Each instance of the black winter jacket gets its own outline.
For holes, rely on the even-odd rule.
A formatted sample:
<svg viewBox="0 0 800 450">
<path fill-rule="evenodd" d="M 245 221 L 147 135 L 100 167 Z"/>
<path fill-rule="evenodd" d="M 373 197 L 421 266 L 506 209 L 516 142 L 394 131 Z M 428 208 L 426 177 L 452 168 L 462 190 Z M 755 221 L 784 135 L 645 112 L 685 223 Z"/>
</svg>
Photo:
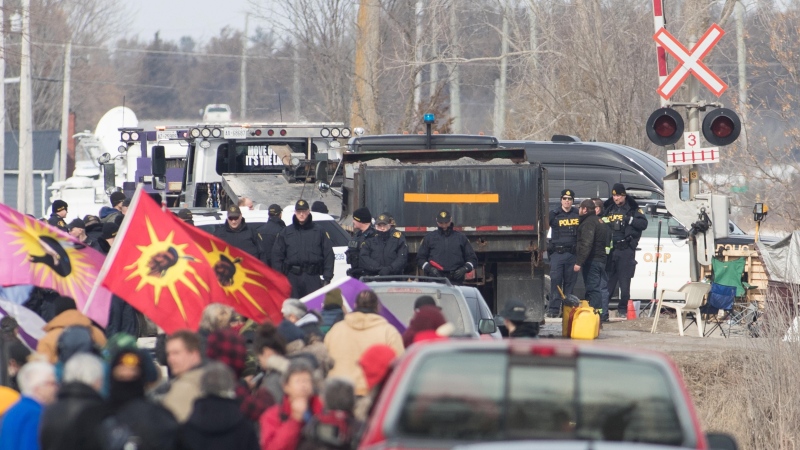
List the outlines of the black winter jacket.
<svg viewBox="0 0 800 450">
<path fill-rule="evenodd" d="M 334 262 L 334 256 L 331 239 L 324 230 L 313 222 L 311 214 L 304 224 L 300 224 L 295 216 L 291 225 L 286 227 L 279 234 L 275 242 L 271 260 L 273 268 L 282 273 L 288 273 L 290 267 L 295 266 L 306 267 L 310 265 L 317 265 L 321 270 L 324 279 L 329 280 L 333 278 Z"/>
<path fill-rule="evenodd" d="M 626 203 L 621 206 L 617 206 L 611 197 L 604 202 L 603 221 L 608 224 L 612 234 L 612 238 L 615 242 L 615 247 L 618 247 L 616 241 L 624 240 L 627 241 L 629 246 L 633 248 L 637 246 L 643 230 L 647 228 L 648 222 L 637 202 L 630 196 L 626 196 Z M 614 226 L 616 222 L 619 226 Z M 616 232 L 615 228 L 620 228 Z"/>
<path fill-rule="evenodd" d="M 463 234 L 454 230 L 452 222 L 450 227 L 446 229 L 439 228 L 425 235 L 420 246 L 417 256 L 417 264 L 422 269 L 427 262 L 434 261 L 442 266 L 445 272 L 452 272 L 470 263 L 473 269 L 477 264 L 477 257 L 467 237 Z"/>
<path fill-rule="evenodd" d="M 588 262 L 599 262 L 604 264 L 607 258 L 606 249 L 610 242 L 611 236 L 611 231 L 607 225 L 600 218 L 596 216 L 594 209 L 592 209 L 578 219 L 580 223 L 578 227 L 577 236 L 576 265 L 583 266 Z"/>
<path fill-rule="evenodd" d="M 54 212 L 47 220 L 48 224 L 61 230 L 68 233 L 67 225 L 64 219 L 60 217 Z"/>
<path fill-rule="evenodd" d="M 229 244 L 257 258 L 261 259 L 261 253 L 260 244 L 261 240 L 257 232 L 252 228 L 248 226 L 244 218 L 242 218 L 242 222 L 239 227 L 235 229 L 231 228 L 227 220 L 224 224 L 218 226 L 214 231 L 214 235 Z"/>
<path fill-rule="evenodd" d="M 237 400 L 210 396 L 196 399 L 193 411 L 187 422 L 181 427 L 180 436 L 180 448 L 188 450 L 225 450 L 230 449 L 253 450 L 259 450 L 259 444 L 253 423 L 242 414 Z"/>
<path fill-rule="evenodd" d="M 348 248 L 345 253 L 346 255 L 346 262 L 351 265 L 351 269 L 364 269 L 361 259 L 361 255 L 363 254 L 366 243 L 368 241 L 376 235 L 377 231 L 371 226 L 364 231 L 356 230 L 352 238 L 348 243 Z"/>
<path fill-rule="evenodd" d="M 366 240 L 360 252 L 360 267 L 372 275 L 398 275 L 403 273 L 403 270 L 408 260 L 408 249 L 405 238 L 400 231 L 393 230 L 389 230 L 384 232 L 377 231 L 373 238 Z"/>
<path fill-rule="evenodd" d="M 259 226 L 256 230 L 261 239 L 260 244 L 262 255 L 262 259 L 266 264 L 271 266 L 271 260 L 273 247 L 278 235 L 286 226 L 285 222 L 279 217 L 269 217 L 267 222 Z"/>
<path fill-rule="evenodd" d="M 103 404 L 103 400 L 99 393 L 86 384 L 78 382 L 70 382 L 63 385 L 59 390 L 56 402 L 45 408 L 40 425 L 40 442 L 42 450 L 53 450 L 60 449 L 69 450 L 81 448 L 83 444 L 82 433 L 83 426 L 78 419 L 80 415 L 90 407 L 98 407 Z"/>
</svg>

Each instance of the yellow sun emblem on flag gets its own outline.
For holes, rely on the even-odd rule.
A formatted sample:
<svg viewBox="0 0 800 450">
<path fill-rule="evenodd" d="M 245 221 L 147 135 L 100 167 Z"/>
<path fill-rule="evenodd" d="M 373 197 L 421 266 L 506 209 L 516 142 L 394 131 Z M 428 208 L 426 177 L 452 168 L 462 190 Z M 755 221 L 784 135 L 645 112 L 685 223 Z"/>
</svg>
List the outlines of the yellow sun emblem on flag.
<svg viewBox="0 0 800 450">
<path fill-rule="evenodd" d="M 48 286 L 62 294 L 75 298 L 85 297 L 91 289 L 96 275 L 92 270 L 94 266 L 89 254 L 82 250 L 86 246 L 77 243 L 50 229 L 44 224 L 33 218 L 23 216 L 23 224 L 8 222 L 9 232 L 15 239 L 10 243 L 13 248 L 17 248 L 12 257 L 19 260 L 20 265 L 31 264 L 34 274 L 34 284 L 40 286 Z"/>
<path fill-rule="evenodd" d="M 198 286 L 208 292 L 209 288 L 207 284 L 189 263 L 195 260 L 193 256 L 186 254 L 185 250 L 191 244 L 175 244 L 174 239 L 175 231 L 171 231 L 162 241 L 157 235 L 148 217 L 146 217 L 146 224 L 150 241 L 149 245 L 137 245 L 137 250 L 141 252 L 140 257 L 124 269 L 133 271 L 126 277 L 126 281 L 136 277 L 140 278 L 136 291 L 140 290 L 147 285 L 154 287 L 154 302 L 158 305 L 162 291 L 165 289 L 169 291 L 184 320 L 188 320 L 176 286 L 181 283 L 197 295 L 201 295 Z M 188 277 L 190 273 L 194 281 Z"/>
<path fill-rule="evenodd" d="M 264 277 L 261 273 L 246 268 L 241 265 L 242 259 L 231 255 L 228 245 L 222 250 L 217 247 L 215 242 L 211 241 L 211 251 L 206 251 L 201 245 L 200 247 L 204 257 L 213 268 L 218 282 L 228 296 L 233 296 L 239 302 L 239 295 L 243 296 L 249 303 L 262 313 L 267 314 L 256 301 L 248 290 L 246 286 L 251 285 L 267 291 L 266 287 L 254 279 L 254 277 Z"/>
</svg>

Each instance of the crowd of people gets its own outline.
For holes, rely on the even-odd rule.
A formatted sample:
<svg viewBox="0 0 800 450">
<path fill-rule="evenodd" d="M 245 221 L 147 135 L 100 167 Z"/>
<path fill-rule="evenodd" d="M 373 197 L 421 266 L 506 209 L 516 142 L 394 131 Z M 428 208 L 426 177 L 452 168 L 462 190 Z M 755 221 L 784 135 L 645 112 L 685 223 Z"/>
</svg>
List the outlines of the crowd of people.
<svg viewBox="0 0 800 450">
<path fill-rule="evenodd" d="M 0 324 L 9 351 L 8 386 L 0 389 L 0 449 L 348 449 L 357 445 L 359 433 L 393 361 L 411 345 L 424 340 L 445 339 L 453 332 L 433 297 L 423 296 L 416 300 L 410 325 L 402 334 L 379 313 L 379 298 L 370 289 L 358 293 L 353 311 L 346 312 L 340 289 L 329 290 L 319 311 L 309 310 L 305 303 L 291 297 L 282 303 L 282 322 L 254 324 L 223 304 L 211 304 L 205 309 L 198 331 L 180 330 L 161 338 L 153 349 L 138 348 L 136 337 L 125 333 L 107 334 L 76 308 L 73 300 L 59 296 L 55 306 L 56 316 L 45 326 L 46 334 L 32 350 L 18 337 L 15 320 L 7 316 Z"/>
</svg>

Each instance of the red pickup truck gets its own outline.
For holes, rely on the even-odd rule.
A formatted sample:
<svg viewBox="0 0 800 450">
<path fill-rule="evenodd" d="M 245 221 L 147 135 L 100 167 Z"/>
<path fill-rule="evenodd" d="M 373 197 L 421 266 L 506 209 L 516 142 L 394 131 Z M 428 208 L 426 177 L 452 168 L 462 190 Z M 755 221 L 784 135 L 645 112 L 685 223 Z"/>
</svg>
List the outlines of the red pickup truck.
<svg viewBox="0 0 800 450">
<path fill-rule="evenodd" d="M 396 364 L 376 401 L 359 445 L 360 449 L 416 449 L 449 448 L 480 443 L 495 443 L 498 449 L 512 441 L 526 441 L 531 448 L 634 448 L 736 449 L 735 440 L 726 434 L 703 434 L 692 402 L 677 368 L 667 356 L 656 352 L 606 346 L 596 343 L 576 344 L 568 341 L 519 339 L 499 341 L 455 340 L 414 344 Z M 475 448 L 494 448 L 484 444 Z"/>
</svg>

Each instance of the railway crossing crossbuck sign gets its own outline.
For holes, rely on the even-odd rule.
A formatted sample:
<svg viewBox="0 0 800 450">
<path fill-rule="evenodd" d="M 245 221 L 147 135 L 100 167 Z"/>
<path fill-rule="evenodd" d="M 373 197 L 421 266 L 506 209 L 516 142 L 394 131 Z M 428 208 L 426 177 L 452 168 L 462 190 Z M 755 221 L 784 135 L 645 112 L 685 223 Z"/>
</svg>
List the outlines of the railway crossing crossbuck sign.
<svg viewBox="0 0 800 450">
<path fill-rule="evenodd" d="M 661 97 L 667 100 L 672 97 L 681 85 L 691 73 L 719 98 L 729 87 L 720 78 L 701 61 L 712 49 L 725 33 L 719 25 L 713 24 L 699 40 L 690 51 L 663 27 L 659 29 L 652 38 L 680 63 L 671 73 L 660 86 L 657 91 Z"/>
</svg>

